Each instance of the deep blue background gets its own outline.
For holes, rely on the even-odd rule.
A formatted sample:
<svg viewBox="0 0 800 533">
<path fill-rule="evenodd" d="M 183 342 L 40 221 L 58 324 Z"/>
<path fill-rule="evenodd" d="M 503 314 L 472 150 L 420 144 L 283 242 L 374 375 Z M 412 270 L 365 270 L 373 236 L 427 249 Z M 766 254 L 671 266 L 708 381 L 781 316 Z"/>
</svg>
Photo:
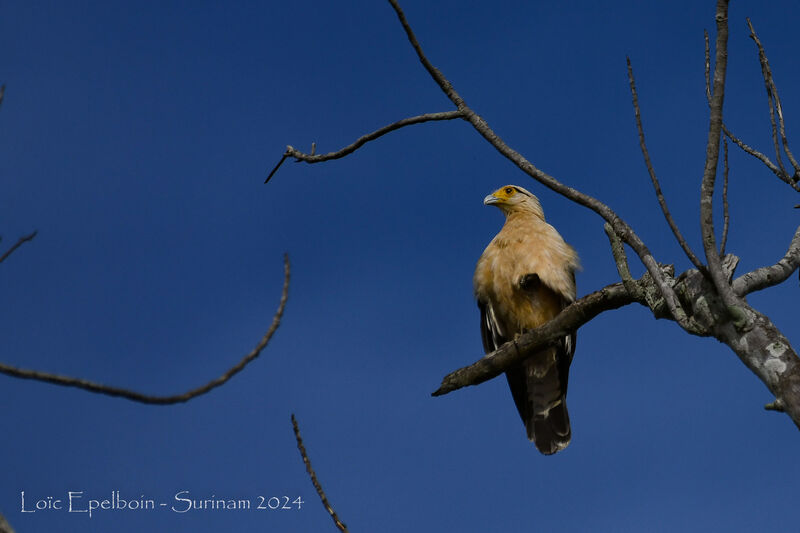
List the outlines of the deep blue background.
<svg viewBox="0 0 800 533">
<path fill-rule="evenodd" d="M 0 80 L 8 85 L 0 116 L 0 230 L 3 249 L 34 228 L 41 234 L 0 266 L 0 356 L 5 363 L 81 377 L 154 394 L 182 392 L 223 372 L 254 346 L 271 321 L 280 294 L 283 252 L 289 252 L 294 272 L 285 322 L 262 357 L 222 388 L 182 406 L 157 407 L 1 376 L 0 510 L 18 531 L 334 531 L 295 450 L 289 415 L 296 412 L 315 467 L 336 509 L 353 531 L 785 531 L 797 527 L 798 431 L 786 416 L 761 410 L 772 396 L 723 344 L 689 336 L 636 305 L 602 315 L 581 329 L 568 395 L 574 440 L 566 452 L 544 458 L 527 441 L 503 378 L 440 398 L 429 397 L 443 375 L 483 355 L 470 280 L 477 256 L 503 223 L 499 211 L 481 206 L 482 196 L 507 183 L 519 183 L 539 195 L 549 220 L 581 254 L 580 295 L 618 279 L 599 217 L 545 189 L 516 170 L 464 122 L 432 123 L 398 131 L 342 160 L 314 166 L 286 163 L 269 185 L 261 184 L 287 144 L 326 153 L 398 118 L 452 108 L 418 62 L 387 2 L 25 2 L 3 2 L 0 15 Z M 625 55 L 633 60 L 650 151 L 676 219 L 699 254 L 699 189 L 708 127 L 703 75 L 703 29 L 714 30 L 714 2 L 427 2 L 407 0 L 403 7 L 429 57 L 504 140 L 554 177 L 606 202 L 630 223 L 662 262 L 688 265 L 661 216 L 639 151 L 625 69 Z M 729 80 L 725 103 L 726 123 L 749 143 L 771 154 L 766 100 L 758 60 L 744 21 L 750 15 L 765 45 L 782 95 L 790 141 L 800 132 L 797 2 L 734 2 L 731 8 Z M 732 221 L 729 249 L 742 257 L 739 273 L 776 261 L 785 251 L 797 224 L 796 195 L 750 157 L 733 150 L 730 190 Z M 302 511 L 109 512 L 96 514 L 19 513 L 22 490 L 32 499 L 85 490 L 85 498 L 146 497 L 168 502 L 181 489 L 205 497 L 303 496 Z M 781 286 L 749 298 L 793 340 L 797 334 L 795 277 Z"/>
</svg>

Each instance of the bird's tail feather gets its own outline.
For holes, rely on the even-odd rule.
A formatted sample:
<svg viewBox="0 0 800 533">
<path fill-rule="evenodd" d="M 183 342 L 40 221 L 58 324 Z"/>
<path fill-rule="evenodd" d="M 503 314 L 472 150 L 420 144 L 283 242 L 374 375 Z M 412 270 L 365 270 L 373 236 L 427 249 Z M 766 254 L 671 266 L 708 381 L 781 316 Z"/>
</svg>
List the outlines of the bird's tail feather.
<svg viewBox="0 0 800 533">
<path fill-rule="evenodd" d="M 567 377 L 559 374 L 568 370 L 557 363 L 558 351 L 555 347 L 536 354 L 523 362 L 519 368 L 509 371 L 507 375 L 519 413 L 526 426 L 527 435 L 541 453 L 548 455 L 555 453 L 567 447 L 571 438 L 571 428 L 566 403 L 566 385 Z"/>
</svg>

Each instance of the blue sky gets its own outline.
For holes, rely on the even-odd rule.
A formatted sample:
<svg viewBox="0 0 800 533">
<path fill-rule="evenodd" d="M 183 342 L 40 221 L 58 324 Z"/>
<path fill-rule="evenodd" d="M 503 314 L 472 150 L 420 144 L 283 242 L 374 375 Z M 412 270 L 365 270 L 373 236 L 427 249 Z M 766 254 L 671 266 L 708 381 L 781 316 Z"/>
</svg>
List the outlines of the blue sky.
<svg viewBox="0 0 800 533">
<path fill-rule="evenodd" d="M 694 337 L 634 306 L 603 314 L 580 330 L 568 395 L 574 440 L 565 452 L 545 458 L 527 441 L 504 378 L 431 399 L 443 375 L 483 355 L 470 281 L 476 259 L 503 222 L 499 211 L 481 206 L 483 196 L 508 182 L 524 185 L 540 197 L 548 219 L 582 256 L 577 292 L 584 295 L 618 279 L 600 219 L 523 176 L 463 122 L 425 124 L 396 132 L 344 159 L 314 166 L 287 162 L 269 185 L 262 182 L 287 144 L 326 153 L 399 118 L 452 108 L 417 61 L 388 3 L 4 2 L 0 24 L 0 81 L 8 84 L 0 115 L 0 231 L 3 249 L 34 228 L 40 235 L 0 266 L 2 361 L 157 394 L 181 392 L 217 376 L 252 348 L 269 325 L 280 294 L 283 252 L 290 254 L 293 276 L 285 319 L 263 356 L 223 387 L 184 405 L 158 407 L 0 376 L 5 435 L 1 440 L 0 510 L 18 531 L 333 531 L 295 448 L 289 416 L 296 413 L 314 466 L 334 506 L 352 531 L 784 531 L 794 527 L 798 465 L 786 460 L 797 448 L 798 432 L 787 417 L 761 410 L 772 396 L 724 345 Z M 675 217 L 694 249 L 700 253 L 698 205 L 707 126 L 703 73 L 703 28 L 713 30 L 714 2 L 509 2 L 403 1 L 404 9 L 429 57 L 506 142 L 556 178 L 606 202 L 631 224 L 661 261 L 689 267 L 660 213 L 639 151 L 625 69 L 626 54 L 634 64 L 649 149 Z M 800 126 L 797 19 L 800 7 L 790 1 L 736 2 L 732 4 L 726 122 L 745 141 L 767 152 L 770 145 L 763 81 L 744 18 L 750 16 L 766 48 L 783 100 L 790 141 Z M 784 184 L 743 154 L 733 151 L 730 190 L 732 221 L 729 250 L 741 257 L 739 274 L 782 257 L 797 225 L 796 198 Z M 35 501 L 82 490 L 86 499 L 107 499 L 117 489 L 123 498 L 169 501 L 186 489 L 195 498 L 302 497 L 303 509 L 279 511 L 108 511 L 93 515 L 59 512 L 20 513 L 20 492 Z M 751 296 L 751 304 L 770 315 L 790 340 L 797 336 L 795 278 L 777 288 Z"/>
</svg>

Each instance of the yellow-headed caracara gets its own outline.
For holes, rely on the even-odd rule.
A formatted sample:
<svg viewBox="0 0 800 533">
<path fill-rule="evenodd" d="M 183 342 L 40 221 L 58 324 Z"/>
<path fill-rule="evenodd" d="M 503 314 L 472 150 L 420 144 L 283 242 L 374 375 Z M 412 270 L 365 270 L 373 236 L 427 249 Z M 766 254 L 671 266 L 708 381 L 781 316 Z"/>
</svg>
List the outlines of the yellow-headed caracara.
<svg viewBox="0 0 800 533">
<path fill-rule="evenodd" d="M 484 199 L 484 204 L 499 207 L 507 217 L 504 226 L 489 244 L 478 261 L 473 281 L 474 289 L 481 315 L 481 332 L 485 353 L 490 353 L 519 334 L 543 324 L 553 318 L 576 297 L 575 270 L 580 267 L 577 253 L 545 219 L 539 200 L 533 194 L 519 186 L 509 185 L 499 189 Z M 571 432 L 566 403 L 568 374 L 575 347 L 576 337 L 574 332 L 554 346 L 533 354 L 506 374 L 513 398 L 527 430 L 528 437 L 542 454 L 552 454 L 565 448 L 570 442 Z"/>
</svg>

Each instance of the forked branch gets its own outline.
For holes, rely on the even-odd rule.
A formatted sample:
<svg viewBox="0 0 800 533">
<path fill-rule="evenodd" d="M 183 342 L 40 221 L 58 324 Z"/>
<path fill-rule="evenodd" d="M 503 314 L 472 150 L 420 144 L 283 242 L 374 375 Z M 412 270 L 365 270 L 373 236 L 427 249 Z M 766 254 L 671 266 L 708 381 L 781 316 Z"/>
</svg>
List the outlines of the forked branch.
<svg viewBox="0 0 800 533">
<path fill-rule="evenodd" d="M 785 126 L 783 122 L 783 115 L 780 101 L 777 97 L 777 89 L 767 59 L 766 54 L 748 18 L 751 36 L 758 46 L 759 52 L 759 57 L 762 67 L 762 74 L 767 87 L 768 99 L 773 135 L 773 144 L 780 159 L 780 154 L 777 143 L 777 132 L 775 124 L 775 109 L 773 105 L 773 95 L 776 97 L 779 121 L 781 125 L 782 138 L 789 158 L 794 166 L 795 161 L 785 136 Z M 800 183 L 798 183 L 798 168 L 796 165 L 794 175 L 789 175 L 785 170 L 781 162 L 780 167 L 771 161 L 769 157 L 745 143 L 731 132 L 729 128 L 723 122 L 722 129 L 724 134 L 742 150 L 760 161 L 780 179 L 800 193 Z M 708 33 L 705 32 L 705 53 L 706 91 L 710 107 L 711 101 L 709 82 L 710 61 L 709 40 Z"/>
<path fill-rule="evenodd" d="M 759 39 L 749 18 L 746 19 L 750 30 L 750 36 L 757 46 L 759 53 L 759 59 L 768 97 L 773 136 L 776 151 L 776 155 L 780 168 L 786 173 L 781 160 L 777 137 L 780 136 L 782 146 L 795 171 L 792 178 L 795 183 L 800 177 L 800 166 L 794 157 L 789 147 L 785 131 L 785 125 L 783 115 L 782 106 L 765 51 L 763 46 Z M 778 127 L 776 131 L 775 116 L 777 114 Z"/>
<path fill-rule="evenodd" d="M 472 364 L 450 373 L 444 377 L 439 388 L 431 396 L 440 396 L 470 385 L 477 385 L 498 376 L 533 353 L 559 340 L 589 321 L 602 312 L 618 308 L 637 301 L 631 293 L 622 283 L 615 283 L 583 297 L 566 307 L 553 319 L 541 326 L 528 331 Z"/>
<path fill-rule="evenodd" d="M 287 254 L 284 258 L 284 281 L 279 305 L 268 330 L 252 351 L 246 355 L 236 364 L 220 376 L 200 386 L 180 394 L 165 396 L 146 395 L 132 390 L 104 385 L 84 379 L 54 374 L 28 369 L 22 369 L 0 362 L 0 373 L 19 378 L 35 380 L 63 386 L 80 388 L 92 392 L 122 398 L 141 403 L 162 405 L 186 402 L 224 384 L 251 362 L 257 358 L 270 341 L 280 324 L 288 297 L 288 293 L 290 277 L 290 266 Z"/>
<path fill-rule="evenodd" d="M 395 130 L 412 125 L 432 121 L 450 120 L 464 117 L 461 111 L 447 111 L 449 112 L 430 113 L 403 119 L 383 127 L 373 132 L 362 136 L 351 144 L 337 151 L 318 155 L 314 154 L 314 148 L 312 144 L 312 153 L 306 154 L 289 146 L 278 163 L 268 175 L 264 183 L 268 183 L 286 159 L 291 156 L 298 162 L 317 163 L 341 158 L 355 151 L 365 144 Z"/>
</svg>

